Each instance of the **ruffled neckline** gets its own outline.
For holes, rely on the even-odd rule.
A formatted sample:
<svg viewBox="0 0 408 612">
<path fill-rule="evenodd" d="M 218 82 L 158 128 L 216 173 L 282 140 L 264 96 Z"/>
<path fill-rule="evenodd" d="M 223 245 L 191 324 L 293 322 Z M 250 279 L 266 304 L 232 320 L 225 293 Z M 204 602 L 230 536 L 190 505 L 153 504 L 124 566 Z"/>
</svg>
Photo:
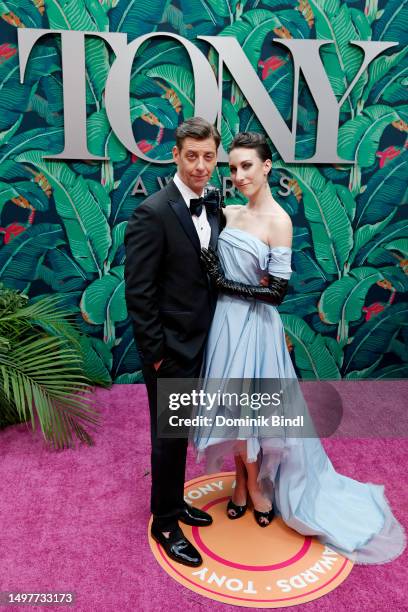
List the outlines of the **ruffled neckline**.
<svg viewBox="0 0 408 612">
<path fill-rule="evenodd" d="M 245 234 L 245 235 L 250 237 L 259 243 L 260 243 L 266 248 L 270 251 L 273 250 L 277 250 L 292 251 L 291 247 L 285 246 L 272 246 L 272 247 L 253 234 L 245 230 L 240 229 L 240 228 L 231 227 L 227 227 L 223 229 L 222 233 L 227 232 L 239 232 Z"/>
</svg>

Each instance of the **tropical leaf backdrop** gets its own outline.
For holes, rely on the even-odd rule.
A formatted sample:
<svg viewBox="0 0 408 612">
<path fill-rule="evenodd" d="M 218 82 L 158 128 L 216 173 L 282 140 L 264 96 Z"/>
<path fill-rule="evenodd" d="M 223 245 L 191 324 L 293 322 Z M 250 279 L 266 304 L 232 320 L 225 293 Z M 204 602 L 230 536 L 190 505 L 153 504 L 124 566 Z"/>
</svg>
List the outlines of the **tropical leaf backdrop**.
<svg viewBox="0 0 408 612">
<path fill-rule="evenodd" d="M 127 219 L 148 193 L 155 192 L 174 171 L 174 167 L 146 163 L 128 153 L 111 131 L 104 106 L 104 84 L 113 59 L 104 43 L 96 39 L 86 41 L 86 77 L 89 150 L 96 155 L 109 154 L 110 161 L 68 163 L 43 160 L 44 155 L 63 150 L 63 110 L 60 48 L 57 37 L 48 37 L 32 51 L 24 85 L 20 85 L 16 28 L 42 28 L 126 32 L 129 40 L 152 31 L 175 32 L 198 45 L 217 72 L 217 56 L 197 35 L 235 36 L 286 122 L 291 122 L 293 77 L 290 55 L 272 38 L 308 38 L 333 39 L 336 43 L 323 49 L 322 58 L 336 97 L 340 100 L 361 64 L 361 52 L 347 43 L 351 40 L 396 41 L 400 43 L 373 61 L 340 109 L 339 155 L 356 160 L 356 166 L 284 164 L 274 148 L 271 184 L 275 198 L 291 215 L 295 229 L 292 279 L 289 293 L 280 309 L 287 334 L 287 343 L 300 378 L 402 378 L 408 376 L 408 244 L 407 199 L 408 63 L 407 58 L 408 0 L 18 0 L 0 0 L 0 233 L 0 278 L 5 284 L 35 298 L 58 291 L 66 305 L 76 309 L 89 371 L 103 384 L 140 382 L 140 364 L 125 306 L 124 291 L 124 235 Z M 194 112 L 194 84 L 190 64 L 182 46 L 170 38 L 146 42 L 134 60 L 130 88 L 133 129 L 140 148 L 152 157 L 170 159 L 175 126 Z M 221 136 L 226 149 L 237 130 L 263 130 L 249 105 L 225 68 Z M 313 154 L 317 115 L 314 102 L 304 81 L 300 81 L 297 158 Z M 220 187 L 229 173 L 226 165 L 219 165 L 212 181 Z M 227 203 L 245 203 L 237 193 Z"/>
</svg>

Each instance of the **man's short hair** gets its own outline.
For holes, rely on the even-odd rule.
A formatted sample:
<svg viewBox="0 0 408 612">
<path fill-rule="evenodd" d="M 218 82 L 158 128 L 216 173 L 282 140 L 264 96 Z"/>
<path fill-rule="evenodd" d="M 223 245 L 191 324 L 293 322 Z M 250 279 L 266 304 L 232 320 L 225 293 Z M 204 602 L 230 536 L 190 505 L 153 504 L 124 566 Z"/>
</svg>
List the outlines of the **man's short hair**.
<svg viewBox="0 0 408 612">
<path fill-rule="evenodd" d="M 176 130 L 176 145 L 179 150 L 181 150 L 185 138 L 190 137 L 198 140 L 202 140 L 213 137 L 217 150 L 221 141 L 220 135 L 216 127 L 201 117 L 193 117 L 188 119 L 178 126 Z"/>
</svg>

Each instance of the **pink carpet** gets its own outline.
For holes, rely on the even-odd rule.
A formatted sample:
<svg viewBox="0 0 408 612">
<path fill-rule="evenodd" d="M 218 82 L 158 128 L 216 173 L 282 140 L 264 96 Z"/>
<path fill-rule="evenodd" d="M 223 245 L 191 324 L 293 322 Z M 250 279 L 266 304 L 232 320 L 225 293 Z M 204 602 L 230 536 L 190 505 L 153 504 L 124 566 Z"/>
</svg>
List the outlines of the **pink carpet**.
<svg viewBox="0 0 408 612">
<path fill-rule="evenodd" d="M 197 610 L 235 611 L 239 608 L 204 599 L 173 581 L 158 565 L 151 554 L 146 537 L 149 491 L 149 435 L 147 401 L 144 386 L 118 385 L 109 391 L 97 390 L 103 416 L 103 426 L 95 436 L 96 446 L 58 452 L 48 451 L 39 432 L 34 435 L 24 425 L 14 426 L 0 432 L 0 591 L 53 592 L 74 591 L 76 604 L 69 608 L 53 606 L 0 606 L 1 610 L 55 610 L 74 609 L 81 612 Z M 336 470 L 359 480 L 385 484 L 388 498 L 398 519 L 408 528 L 408 498 L 407 475 L 408 439 L 329 440 L 323 442 Z M 309 612 L 337 612 L 359 609 L 378 612 L 407 610 L 407 553 L 393 562 L 380 566 L 356 566 L 343 584 L 327 596 L 295 608 Z M 399 403 L 403 414 L 408 382 L 384 381 L 391 407 Z M 378 396 L 375 386 L 367 380 L 364 393 L 353 400 L 356 412 L 360 402 L 375 404 Z M 202 465 L 196 465 L 190 455 L 186 479 L 202 474 Z M 225 469 L 232 469 L 232 464 L 226 464 Z"/>
</svg>

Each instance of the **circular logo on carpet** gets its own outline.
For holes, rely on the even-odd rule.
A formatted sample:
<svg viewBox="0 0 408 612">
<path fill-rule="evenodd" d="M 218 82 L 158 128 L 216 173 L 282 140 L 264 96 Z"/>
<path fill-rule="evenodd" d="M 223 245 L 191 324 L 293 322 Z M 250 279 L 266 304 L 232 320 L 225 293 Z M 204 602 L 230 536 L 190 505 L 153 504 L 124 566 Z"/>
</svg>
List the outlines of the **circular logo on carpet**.
<svg viewBox="0 0 408 612">
<path fill-rule="evenodd" d="M 280 518 L 275 517 L 271 525 L 265 528 L 258 527 L 251 510 L 238 520 L 230 520 L 226 515 L 226 504 L 232 493 L 234 482 L 234 473 L 221 473 L 197 478 L 185 484 L 185 501 L 208 512 L 213 516 L 213 525 L 202 528 L 192 527 L 179 523 L 185 535 L 201 553 L 204 563 L 198 568 L 187 567 L 169 559 L 160 546 L 149 536 L 150 545 L 154 556 L 166 572 L 185 587 L 208 598 L 237 606 L 267 608 L 275 608 L 298 605 L 318 598 L 335 589 L 350 573 L 353 563 L 330 548 L 319 543 L 315 538 L 303 536 L 286 526 Z"/>
</svg>

